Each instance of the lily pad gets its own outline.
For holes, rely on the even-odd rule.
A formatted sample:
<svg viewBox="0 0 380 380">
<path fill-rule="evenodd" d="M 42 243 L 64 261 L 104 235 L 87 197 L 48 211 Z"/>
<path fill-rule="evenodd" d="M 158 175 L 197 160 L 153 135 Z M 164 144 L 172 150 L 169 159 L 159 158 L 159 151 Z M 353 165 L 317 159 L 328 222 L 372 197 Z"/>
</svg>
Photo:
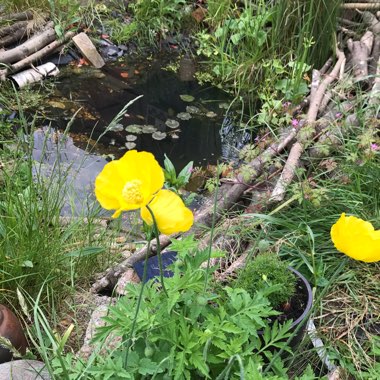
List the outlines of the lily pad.
<svg viewBox="0 0 380 380">
<path fill-rule="evenodd" d="M 168 135 L 164 132 L 157 131 L 152 134 L 152 138 L 156 140 L 162 140 L 166 138 L 167 136 Z"/>
<path fill-rule="evenodd" d="M 130 150 L 131 149 L 135 148 L 136 146 L 137 145 L 133 142 L 127 142 L 126 144 L 125 142 L 125 147 Z"/>
<path fill-rule="evenodd" d="M 126 139 L 128 142 L 132 142 L 136 140 L 137 138 L 137 136 L 133 135 L 128 135 L 127 134 Z"/>
<path fill-rule="evenodd" d="M 184 95 L 180 95 L 181 100 L 182 100 L 186 102 L 190 102 L 194 101 L 195 97 L 194 99 L 194 96 L 190 95 L 182 94 Z"/>
<path fill-rule="evenodd" d="M 182 112 L 177 114 L 177 118 L 181 119 L 182 120 L 190 120 L 192 117 L 190 113 L 186 112 Z"/>
<path fill-rule="evenodd" d="M 143 133 L 147 133 L 149 134 L 153 133 L 157 131 L 157 127 L 156 129 L 153 125 L 145 125 L 142 127 L 142 131 Z"/>
<path fill-rule="evenodd" d="M 215 112 L 211 111 L 210 111 L 206 113 L 206 117 L 211 118 L 213 118 L 217 116 L 217 114 Z"/>
<path fill-rule="evenodd" d="M 119 132 L 123 130 L 124 128 L 122 124 L 116 124 L 112 126 L 109 129 L 110 131 Z"/>
<path fill-rule="evenodd" d="M 175 120 L 171 119 L 168 119 L 165 123 L 169 128 L 174 129 L 179 127 L 179 122 Z"/>
<path fill-rule="evenodd" d="M 200 113 L 200 109 L 198 107 L 192 106 L 186 106 L 186 112 L 187 112 L 191 114 L 198 114 Z"/>
<path fill-rule="evenodd" d="M 128 125 L 125 129 L 127 132 L 132 133 L 138 134 L 142 133 L 142 126 L 140 125 L 134 124 L 130 124 L 132 125 Z"/>
</svg>

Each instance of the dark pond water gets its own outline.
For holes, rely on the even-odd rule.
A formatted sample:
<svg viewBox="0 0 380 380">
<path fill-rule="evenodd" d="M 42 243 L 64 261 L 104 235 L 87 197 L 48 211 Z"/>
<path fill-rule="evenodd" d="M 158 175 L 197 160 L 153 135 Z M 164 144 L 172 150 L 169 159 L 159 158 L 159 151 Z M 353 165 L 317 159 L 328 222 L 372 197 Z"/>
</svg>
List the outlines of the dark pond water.
<svg viewBox="0 0 380 380">
<path fill-rule="evenodd" d="M 41 128 L 34 133 L 35 146 L 33 158 L 40 163 L 39 170 L 51 178 L 59 167 L 58 176 L 65 172 L 70 190 L 62 213 L 68 215 L 85 213 L 94 206 L 93 185 L 97 175 L 110 158 L 119 158 L 129 149 L 151 151 L 162 165 L 166 153 L 179 171 L 190 161 L 194 161 L 194 166 L 204 166 L 215 163 L 222 158 L 228 159 L 237 152 L 242 144 L 242 135 L 238 133 L 225 115 L 230 100 L 223 91 L 210 87 L 202 87 L 188 75 L 194 68 L 187 61 L 188 66 L 180 67 L 179 74 L 163 70 L 164 62 L 147 60 L 142 63 L 127 62 L 108 65 L 100 71 L 90 67 L 72 68 L 68 67 L 61 69 L 61 74 L 56 84 L 55 94 L 40 109 L 40 113 L 45 116 L 40 121 Z M 143 95 L 130 106 L 126 112 L 120 113 L 125 104 Z M 70 127 L 67 133 L 62 133 L 70 122 Z M 120 118 L 115 122 L 111 123 L 118 113 Z M 51 128 L 45 127 L 50 120 Z"/>
<path fill-rule="evenodd" d="M 77 69 L 65 68 L 58 82 L 56 94 L 45 107 L 44 113 L 53 119 L 52 125 L 64 129 L 75 111 L 81 107 L 70 129 L 75 145 L 82 148 L 88 145 L 88 137 L 99 143 L 93 148 L 94 152 L 105 155 L 109 154 L 117 158 L 123 155 L 127 149 L 147 150 L 153 153 L 161 164 L 165 154 L 172 160 L 178 170 L 193 160 L 195 166 L 205 166 L 209 164 L 215 164 L 222 155 L 221 127 L 230 100 L 223 91 L 212 87 L 202 87 L 194 80 L 181 80 L 181 76 L 169 71 L 163 70 L 164 61 L 147 61 L 142 64 L 130 63 L 113 64 L 101 70 L 85 67 Z M 107 127 L 126 104 L 140 95 L 144 96 L 134 102 L 116 124 L 114 129 L 104 133 Z"/>
</svg>

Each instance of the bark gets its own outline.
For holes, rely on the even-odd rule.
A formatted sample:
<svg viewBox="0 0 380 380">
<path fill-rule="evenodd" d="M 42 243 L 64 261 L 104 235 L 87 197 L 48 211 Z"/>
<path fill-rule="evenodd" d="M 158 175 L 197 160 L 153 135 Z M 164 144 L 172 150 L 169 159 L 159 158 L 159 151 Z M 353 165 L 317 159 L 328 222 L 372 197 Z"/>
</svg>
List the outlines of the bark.
<svg viewBox="0 0 380 380">
<path fill-rule="evenodd" d="M 18 21 L 29 20 L 33 19 L 33 12 L 29 11 L 25 12 L 23 12 L 10 14 L 6 15 L 0 17 L 0 22 L 5 21 Z"/>
<path fill-rule="evenodd" d="M 20 21 L 8 26 L 0 28 L 0 38 L 2 38 L 10 34 L 14 33 L 20 29 L 22 29 L 26 31 L 26 26 L 27 28 L 28 22 L 26 21 Z"/>
<path fill-rule="evenodd" d="M 299 165 L 300 158 L 305 148 L 305 144 L 298 140 L 292 147 L 280 178 L 277 183 L 272 193 L 272 201 L 279 201 L 283 200 L 288 185 L 290 184 L 294 177 L 296 169 Z M 312 126 L 315 130 L 315 121 L 322 101 L 328 87 L 338 76 L 341 67 L 345 60 L 344 52 L 338 51 L 337 52 L 338 59 L 331 73 L 324 78 L 310 102 L 310 106 L 306 118 L 306 126 Z"/>
<path fill-rule="evenodd" d="M 30 65 L 34 62 L 41 59 L 46 56 L 52 53 L 66 42 L 76 34 L 73 32 L 67 32 L 62 40 L 58 40 L 54 41 L 40 50 L 20 61 L 12 65 L 6 69 L 0 70 L 0 81 L 5 80 L 6 76 L 10 74 L 10 73 L 14 73 Z"/>
<path fill-rule="evenodd" d="M 365 83 L 366 85 L 368 82 L 368 63 L 373 44 L 374 39 L 374 35 L 371 31 L 367 31 L 362 37 L 359 41 L 354 41 L 350 38 L 347 42 L 347 46 L 352 56 L 352 63 L 354 74 L 356 81 Z"/>
<path fill-rule="evenodd" d="M 359 3 L 350 3 L 342 4 L 341 7 L 343 9 L 356 9 L 363 10 L 376 9 L 380 9 L 380 2 L 378 1 L 377 1 L 373 3 L 357 2 Z"/>
<path fill-rule="evenodd" d="M 0 39 L 0 47 L 5 47 L 10 45 L 23 39 L 26 35 L 26 28 L 24 29 L 19 29 L 17 30 L 13 33 L 7 36 Z"/>
<path fill-rule="evenodd" d="M 55 40 L 56 36 L 54 28 L 50 27 L 40 34 L 34 36 L 22 44 L 14 48 L 1 53 L 0 54 L 0 63 L 10 64 L 19 61 L 36 52 L 53 41 Z"/>
</svg>

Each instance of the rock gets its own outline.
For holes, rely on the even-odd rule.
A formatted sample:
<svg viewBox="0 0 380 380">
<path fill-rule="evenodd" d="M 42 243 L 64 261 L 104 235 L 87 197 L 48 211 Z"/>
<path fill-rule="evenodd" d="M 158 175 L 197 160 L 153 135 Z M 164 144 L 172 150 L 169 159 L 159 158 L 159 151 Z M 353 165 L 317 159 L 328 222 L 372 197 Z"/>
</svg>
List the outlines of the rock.
<svg viewBox="0 0 380 380">
<path fill-rule="evenodd" d="M 5 380 L 11 379 L 14 380 L 48 380 L 52 379 L 49 374 L 44 363 L 36 360 L 18 360 L 0 364 L 0 379 Z"/>
<path fill-rule="evenodd" d="M 28 345 L 20 322 L 13 312 L 10 309 L 3 305 L 0 305 L 0 336 L 5 338 L 9 340 L 15 348 L 17 350 L 23 355 L 26 353 L 26 349 Z M 9 362 L 12 358 L 12 353 L 6 348 L 0 346 L 0 363 Z"/>
<path fill-rule="evenodd" d="M 109 297 L 98 297 L 98 299 L 101 303 L 93 312 L 86 331 L 83 344 L 78 353 L 81 358 L 86 359 L 91 355 L 95 348 L 95 345 L 91 341 L 94 336 L 96 328 L 106 325 L 102 318 L 107 315 L 108 307 L 114 304 L 116 300 Z M 106 349 L 117 345 L 121 342 L 122 338 L 120 337 L 109 337 L 103 346 L 104 348 L 103 353 L 105 353 Z M 102 352 L 99 353 L 102 354 Z"/>
</svg>

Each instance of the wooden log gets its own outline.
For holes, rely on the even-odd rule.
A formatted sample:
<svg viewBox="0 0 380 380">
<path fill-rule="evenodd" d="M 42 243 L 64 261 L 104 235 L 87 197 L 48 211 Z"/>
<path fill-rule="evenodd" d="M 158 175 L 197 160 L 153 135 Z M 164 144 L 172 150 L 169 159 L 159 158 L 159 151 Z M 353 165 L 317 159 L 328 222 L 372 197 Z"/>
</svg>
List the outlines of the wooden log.
<svg viewBox="0 0 380 380">
<path fill-rule="evenodd" d="M 39 34 L 34 36 L 22 44 L 18 46 L 13 49 L 8 50 L 0 54 L 0 63 L 4 63 L 6 64 L 13 63 L 25 58 L 31 54 L 36 52 L 56 39 L 56 34 L 54 28 L 50 27 Z"/>
<path fill-rule="evenodd" d="M 16 32 L 17 30 L 22 29 L 26 30 L 27 24 L 28 26 L 28 21 L 20 21 L 11 25 L 0 28 L 0 38 L 2 38 L 8 35 Z"/>
<path fill-rule="evenodd" d="M 374 35 L 372 31 L 366 31 L 359 41 L 354 41 L 350 38 L 347 42 L 347 46 L 352 56 L 352 64 L 353 68 L 354 76 L 357 82 L 361 82 L 364 84 L 368 84 L 368 63 L 373 44 L 374 39 Z"/>
<path fill-rule="evenodd" d="M 0 22 L 7 21 L 20 21 L 29 20 L 33 19 L 33 12 L 29 11 L 25 11 L 27 12 L 14 13 L 1 16 L 0 17 Z"/>
<path fill-rule="evenodd" d="M 292 147 L 280 178 L 277 183 L 272 193 L 271 199 L 274 201 L 282 201 L 285 195 L 287 187 L 292 181 L 294 177 L 296 168 L 298 167 L 301 155 L 305 148 L 305 143 L 301 141 L 297 141 Z M 344 53 L 338 50 L 337 53 L 338 59 L 331 73 L 324 78 L 315 94 L 314 98 L 310 100 L 310 105 L 306 119 L 306 126 L 315 129 L 315 121 L 317 117 L 318 111 L 328 86 L 338 77 L 341 67 L 344 63 L 345 57 Z"/>
<path fill-rule="evenodd" d="M 28 66 L 32 63 L 52 53 L 66 42 L 76 34 L 70 31 L 65 34 L 63 40 L 56 40 L 46 46 L 38 51 L 32 54 L 7 68 L 0 71 L 0 80 L 4 81 L 10 73 L 14 73 Z"/>
<path fill-rule="evenodd" d="M 105 63 L 103 59 L 97 51 L 96 48 L 88 36 L 83 32 L 73 37 L 73 41 L 74 43 L 84 56 L 95 68 L 99 68 L 104 67 Z"/>
<path fill-rule="evenodd" d="M 0 47 L 5 47 L 10 45 L 23 39 L 26 35 L 26 26 L 25 29 L 19 29 L 7 36 L 0 39 Z"/>
<path fill-rule="evenodd" d="M 376 1 L 378 2 L 372 3 L 363 3 L 365 2 L 359 3 L 346 3 L 341 5 L 341 8 L 344 9 L 356 9 L 365 10 L 376 9 L 380 9 L 380 2 Z"/>
</svg>

